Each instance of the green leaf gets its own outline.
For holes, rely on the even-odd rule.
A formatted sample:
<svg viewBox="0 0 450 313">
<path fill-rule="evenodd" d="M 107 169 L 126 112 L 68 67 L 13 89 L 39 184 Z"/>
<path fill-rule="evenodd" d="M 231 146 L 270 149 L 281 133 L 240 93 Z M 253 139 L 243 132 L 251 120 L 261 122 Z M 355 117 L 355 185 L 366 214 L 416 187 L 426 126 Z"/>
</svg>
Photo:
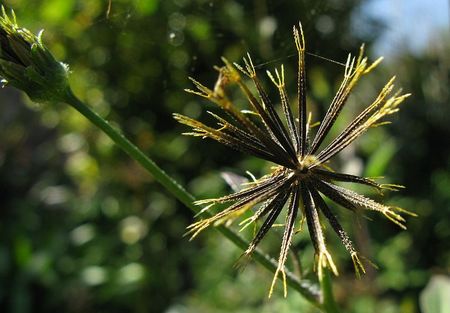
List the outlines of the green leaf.
<svg viewBox="0 0 450 313">
<path fill-rule="evenodd" d="M 381 144 L 378 148 L 371 156 L 368 161 L 365 172 L 365 177 L 373 177 L 382 176 L 385 170 L 392 159 L 396 151 L 395 140 L 388 140 Z"/>
<path fill-rule="evenodd" d="M 140 13 L 144 15 L 150 15 L 154 13 L 157 10 L 158 6 L 158 1 L 156 0 L 136 0 L 134 1 L 136 8 L 136 10 Z"/>
<path fill-rule="evenodd" d="M 446 276 L 440 275 L 434 275 L 430 281 L 420 295 L 420 305 L 422 313 L 445 313 L 450 312 L 450 278 Z"/>
<path fill-rule="evenodd" d="M 73 9 L 75 4 L 75 0 L 51 0 L 49 1 L 45 1 L 42 6 L 41 11 L 42 18 L 48 22 L 54 23 L 56 24 L 64 21 L 68 19 Z"/>
</svg>

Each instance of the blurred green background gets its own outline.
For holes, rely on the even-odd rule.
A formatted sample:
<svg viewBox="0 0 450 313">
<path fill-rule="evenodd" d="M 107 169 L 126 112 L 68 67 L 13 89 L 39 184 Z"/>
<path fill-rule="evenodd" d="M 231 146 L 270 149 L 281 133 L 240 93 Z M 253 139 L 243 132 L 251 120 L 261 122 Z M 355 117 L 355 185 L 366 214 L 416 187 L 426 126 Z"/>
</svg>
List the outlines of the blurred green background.
<svg viewBox="0 0 450 313">
<path fill-rule="evenodd" d="M 183 236 L 186 226 L 194 220 L 191 212 L 170 196 L 148 174 L 70 107 L 63 105 L 36 105 L 11 87 L 0 91 L 0 312 L 163 312 L 172 313 L 207 312 L 317 312 L 292 289 L 284 300 L 280 289 L 270 301 L 266 296 L 273 276 L 258 264 L 250 263 L 242 273 L 232 267 L 242 252 L 211 228 L 191 243 Z M 271 165 L 230 150 L 214 142 L 181 136 L 186 129 L 171 118 L 173 111 L 204 120 L 210 104 L 182 91 L 192 86 L 187 77 L 192 76 L 212 87 L 218 74 L 211 67 L 220 64 L 221 55 L 237 62 L 249 50 L 256 64 L 269 63 L 259 67 L 262 72 L 285 63 L 289 94 L 295 93 L 295 48 L 292 38 L 292 26 L 301 20 L 305 31 L 308 51 L 344 63 L 348 52 L 356 53 L 361 42 L 365 42 L 372 60 L 378 56 L 372 50 L 395 25 L 381 18 L 377 9 L 357 0 L 335 1 L 266 1 L 112 0 L 109 14 L 107 0 L 12 0 L 1 2 L 15 10 L 20 24 L 36 31 L 45 28 L 44 40 L 57 57 L 71 66 L 71 82 L 75 92 L 99 113 L 121 127 L 124 133 L 162 167 L 198 197 L 223 195 L 230 190 L 219 174 L 228 170 L 243 176 L 247 169 L 257 176 L 263 174 Z M 419 214 L 419 218 L 408 218 L 408 231 L 403 231 L 377 214 L 368 214 L 370 220 L 353 216 L 335 206 L 357 246 L 379 269 L 370 269 L 364 278 L 356 281 L 349 256 L 330 230 L 326 236 L 341 273 L 334 281 L 337 300 L 345 312 L 371 313 L 380 312 L 425 313 L 446 312 L 429 303 L 441 293 L 447 296 L 450 261 L 450 110 L 449 99 L 450 39 L 448 25 L 424 40 L 420 49 L 409 49 L 406 44 L 398 43 L 382 65 L 357 87 L 334 132 L 370 101 L 376 91 L 394 74 L 405 91 L 413 93 L 387 127 L 373 129 L 345 151 L 333 166 L 348 172 L 370 176 L 386 176 L 385 181 L 407 185 L 404 191 L 384 195 L 371 194 L 375 199 L 406 208 Z M 307 56 L 308 100 L 315 120 L 319 120 L 338 87 L 343 74 L 342 66 L 320 58 Z M 313 252 L 307 233 L 297 235 L 294 247 L 299 253 L 304 277 L 316 279 L 312 269 Z M 274 257 L 278 253 L 281 231 L 276 231 L 262 245 Z M 439 288 L 424 289 L 432 278 L 441 283 Z"/>
</svg>

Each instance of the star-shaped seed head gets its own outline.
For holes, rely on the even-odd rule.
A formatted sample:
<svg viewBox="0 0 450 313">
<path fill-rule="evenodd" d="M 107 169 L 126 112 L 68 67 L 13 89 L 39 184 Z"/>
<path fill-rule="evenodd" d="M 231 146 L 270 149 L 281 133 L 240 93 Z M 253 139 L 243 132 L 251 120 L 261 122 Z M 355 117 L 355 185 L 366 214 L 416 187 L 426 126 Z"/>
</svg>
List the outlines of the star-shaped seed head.
<svg viewBox="0 0 450 313">
<path fill-rule="evenodd" d="M 197 205 L 207 205 L 202 211 L 207 210 L 217 203 L 231 203 L 227 208 L 210 217 L 201 219 L 187 227 L 192 238 L 211 225 L 217 225 L 235 219 L 253 208 L 253 215 L 240 223 L 243 229 L 256 222 L 263 221 L 244 254 L 250 256 L 281 214 L 285 211 L 284 229 L 277 269 L 270 290 L 271 295 L 277 277 L 281 274 L 284 284 L 284 294 L 287 294 L 285 264 L 297 224 L 306 220 L 316 257 L 316 268 L 320 280 L 323 276 L 323 268 L 328 268 L 337 275 L 338 270 L 327 248 L 321 220 L 326 220 L 340 239 L 353 260 L 356 274 L 364 273 L 365 269 L 351 240 L 325 201 L 325 197 L 354 212 L 361 210 L 378 211 L 403 229 L 405 221 L 400 213 L 410 213 L 400 208 L 384 205 L 337 184 L 341 182 L 371 186 L 380 191 L 384 189 L 395 190 L 402 187 L 397 185 L 381 184 L 373 179 L 332 171 L 326 163 L 370 128 L 387 123 L 383 118 L 398 111 L 398 107 L 409 95 L 394 91 L 394 78 L 390 79 L 371 103 L 345 127 L 339 135 L 327 144 L 323 144 L 353 89 L 361 77 L 372 71 L 380 63 L 381 58 L 370 64 L 362 46 L 357 57 L 348 56 L 345 67 L 344 78 L 317 131 L 312 136 L 311 115 L 307 115 L 306 96 L 305 40 L 301 25 L 293 29 L 296 48 L 298 53 L 297 100 L 294 106 L 290 103 L 285 86 L 284 66 L 267 75 L 277 89 L 280 97 L 281 115 L 277 112 L 273 102 L 263 88 L 250 55 L 244 58 L 244 65 L 232 64 L 224 58 L 224 66 L 219 69 L 219 78 L 212 90 L 191 78 L 197 89 L 187 91 L 212 101 L 224 112 L 223 116 L 209 112 L 217 122 L 216 127 L 208 126 L 198 121 L 179 114 L 174 114 L 175 119 L 193 129 L 187 135 L 213 139 L 233 149 L 273 162 L 275 166 L 271 173 L 244 185 L 243 189 L 223 197 L 198 201 Z M 240 111 L 229 97 L 228 88 L 236 85 L 248 101 L 251 110 Z M 250 78 L 258 94 L 252 93 L 241 74 Z"/>
</svg>

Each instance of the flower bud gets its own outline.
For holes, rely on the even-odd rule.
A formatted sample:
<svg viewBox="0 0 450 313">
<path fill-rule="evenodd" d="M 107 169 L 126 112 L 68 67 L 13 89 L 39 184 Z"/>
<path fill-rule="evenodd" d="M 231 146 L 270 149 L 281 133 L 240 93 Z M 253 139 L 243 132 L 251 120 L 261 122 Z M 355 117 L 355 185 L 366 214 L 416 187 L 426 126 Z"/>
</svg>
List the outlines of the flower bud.
<svg viewBox="0 0 450 313">
<path fill-rule="evenodd" d="M 14 12 L 12 11 L 11 18 L 7 15 L 2 5 L 0 19 L 0 73 L 3 85 L 9 84 L 27 93 L 31 100 L 37 102 L 53 102 L 63 100 L 68 89 L 68 76 L 69 70 L 67 65 L 61 62 L 57 61 L 41 40 L 42 30 L 37 36 L 27 29 L 18 26 Z"/>
</svg>

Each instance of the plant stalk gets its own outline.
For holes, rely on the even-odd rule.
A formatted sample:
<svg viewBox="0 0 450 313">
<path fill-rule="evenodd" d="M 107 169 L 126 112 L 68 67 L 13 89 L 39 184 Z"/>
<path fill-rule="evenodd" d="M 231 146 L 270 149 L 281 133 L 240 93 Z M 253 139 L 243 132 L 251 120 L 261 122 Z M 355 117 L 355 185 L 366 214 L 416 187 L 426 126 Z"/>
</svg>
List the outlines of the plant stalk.
<svg viewBox="0 0 450 313">
<path fill-rule="evenodd" d="M 328 268 L 324 268 L 322 273 L 322 277 L 319 278 L 320 282 L 321 289 L 322 295 L 322 308 L 324 312 L 329 313 L 340 313 L 336 302 L 334 298 L 333 290 L 332 285 L 332 281 L 330 271 Z"/>
</svg>

